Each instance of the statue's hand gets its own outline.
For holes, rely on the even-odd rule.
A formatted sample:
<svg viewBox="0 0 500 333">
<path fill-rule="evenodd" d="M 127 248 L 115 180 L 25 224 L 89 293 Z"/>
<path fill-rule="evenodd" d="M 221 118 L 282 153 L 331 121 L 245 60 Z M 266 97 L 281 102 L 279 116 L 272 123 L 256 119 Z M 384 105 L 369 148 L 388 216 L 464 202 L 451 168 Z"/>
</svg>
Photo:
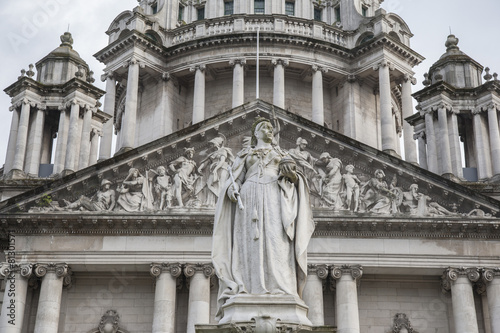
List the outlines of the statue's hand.
<svg viewBox="0 0 500 333">
<path fill-rule="evenodd" d="M 237 201 L 237 196 L 239 196 L 239 188 L 236 188 L 236 190 L 232 184 L 228 189 L 227 194 L 231 201 L 236 203 Z"/>
<path fill-rule="evenodd" d="M 290 165 L 284 164 L 286 165 L 282 165 L 281 169 L 281 173 L 284 177 L 288 178 L 291 182 L 295 184 L 296 183 L 298 179 L 296 171 L 294 165 Z"/>
</svg>

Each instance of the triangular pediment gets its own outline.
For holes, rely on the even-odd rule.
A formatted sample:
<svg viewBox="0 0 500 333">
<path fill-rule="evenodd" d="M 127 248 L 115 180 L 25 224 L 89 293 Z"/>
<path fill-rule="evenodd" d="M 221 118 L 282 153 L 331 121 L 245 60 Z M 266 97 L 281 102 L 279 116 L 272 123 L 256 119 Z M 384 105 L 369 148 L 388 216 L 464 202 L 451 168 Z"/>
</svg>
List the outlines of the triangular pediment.
<svg viewBox="0 0 500 333">
<path fill-rule="evenodd" d="M 221 170 L 213 172 L 220 162 L 219 168 L 227 167 L 247 142 L 255 116 L 277 119 L 280 125 L 279 146 L 297 160 L 298 167 L 305 175 L 309 182 L 314 215 L 317 221 L 335 220 L 346 228 L 345 222 L 350 220 L 376 224 L 391 219 L 396 222 L 446 220 L 458 222 L 484 220 L 496 225 L 500 203 L 495 200 L 395 157 L 384 153 L 263 101 L 257 100 L 228 111 L 162 138 L 12 198 L 4 202 L 0 215 L 4 228 L 20 224 L 19 220 L 30 219 L 35 226 L 40 219 L 45 220 L 50 216 L 55 220 L 76 221 L 81 225 L 83 220 L 96 221 L 102 219 L 113 225 L 132 217 L 139 221 L 137 225 L 151 222 L 154 229 L 162 219 L 184 221 L 192 219 L 211 221 L 221 179 L 227 179 L 227 173 Z M 114 193 L 116 205 L 110 212 L 106 206 L 110 189 Z M 300 150 L 297 146 L 298 137 L 308 142 Z M 195 149 L 192 159 L 185 154 L 189 148 Z M 219 143 L 218 154 L 213 147 L 213 141 Z M 101 185 L 110 182 L 108 191 Z M 135 175 L 129 173 L 132 168 L 139 172 Z M 181 197 L 183 207 L 179 207 L 179 192 Z M 167 174 L 162 177 L 161 166 Z M 376 177 L 377 170 L 384 175 Z"/>
</svg>

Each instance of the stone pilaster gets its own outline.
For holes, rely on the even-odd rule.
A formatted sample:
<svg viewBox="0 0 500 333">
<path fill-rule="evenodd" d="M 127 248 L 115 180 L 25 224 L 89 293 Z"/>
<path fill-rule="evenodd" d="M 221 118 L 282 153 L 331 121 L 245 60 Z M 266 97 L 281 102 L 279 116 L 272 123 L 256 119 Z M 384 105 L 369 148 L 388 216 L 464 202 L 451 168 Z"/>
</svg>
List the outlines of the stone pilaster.
<svg viewBox="0 0 500 333">
<path fill-rule="evenodd" d="M 12 105 L 9 109 L 12 113 L 11 125 L 9 135 L 9 139 L 7 149 L 6 160 L 5 158 L 4 174 L 7 175 L 11 171 L 15 155 L 16 149 L 16 144 L 19 124 L 20 116 L 20 111 L 18 105 Z"/>
<path fill-rule="evenodd" d="M 309 308 L 308 317 L 314 326 L 320 326 L 324 325 L 324 319 L 323 284 L 328 275 L 328 265 L 322 265 L 310 264 L 308 267 L 308 274 L 306 283 L 302 298 Z"/>
<path fill-rule="evenodd" d="M 323 73 L 327 73 L 327 69 L 316 65 L 311 66 L 312 74 L 312 121 L 324 127 L 324 109 L 323 86 Z"/>
<path fill-rule="evenodd" d="M 233 59 L 228 62 L 233 68 L 233 80 L 232 101 L 232 107 L 234 108 L 240 105 L 244 104 L 244 66 L 246 65 L 246 61 L 243 57 L 243 59 Z"/>
<path fill-rule="evenodd" d="M 90 146 L 89 161 L 89 165 L 93 165 L 97 163 L 97 159 L 99 147 L 99 141 L 100 133 L 97 129 L 93 128 L 90 133 Z"/>
<path fill-rule="evenodd" d="M 286 59 L 279 59 L 273 58 L 270 63 L 274 66 L 273 81 L 273 104 L 281 108 L 285 109 L 285 67 L 289 66 L 289 61 Z"/>
<path fill-rule="evenodd" d="M 499 107 L 496 103 L 489 103 L 486 107 L 488 114 L 489 138 L 491 155 L 492 165 L 492 171 L 493 175 L 500 175 L 500 135 L 498 119 L 498 114 L 497 114 Z"/>
<path fill-rule="evenodd" d="M 476 154 L 477 168 L 478 176 L 479 180 L 488 178 L 492 177 L 491 156 L 488 135 L 482 114 L 483 108 L 479 107 L 472 110 L 473 116 L 473 127 L 475 144 Z"/>
<path fill-rule="evenodd" d="M 24 172 L 32 177 L 38 177 L 41 156 L 43 137 L 45 118 L 45 114 L 46 106 L 38 104 L 36 107 L 36 110 L 33 115 L 34 117 L 29 134 L 27 148 L 25 166 Z"/>
<path fill-rule="evenodd" d="M 6 286 L 3 298 L 2 308 L 0 311 L 0 332 L 5 333 L 21 333 L 23 324 L 28 286 L 28 280 L 32 274 L 32 264 L 11 264 L 3 263 L 0 268 L 0 274 L 6 281 Z"/>
<path fill-rule="evenodd" d="M 419 132 L 414 134 L 414 139 L 417 140 L 418 144 L 419 158 L 419 164 L 421 168 L 428 169 L 427 160 L 426 139 L 425 135 L 425 131 L 421 131 Z"/>
<path fill-rule="evenodd" d="M 190 72 L 195 72 L 194 92 L 193 97 L 193 107 L 192 124 L 194 124 L 203 121 L 205 117 L 205 73 L 206 67 L 202 63 L 201 65 L 197 65 L 190 68 Z"/>
<path fill-rule="evenodd" d="M 82 132 L 80 143 L 80 149 L 79 164 L 78 169 L 82 169 L 87 167 L 89 165 L 90 147 L 91 126 L 92 118 L 93 111 L 91 107 L 87 106 L 84 109 L 83 123 Z"/>
<path fill-rule="evenodd" d="M 336 280 L 336 303 L 337 325 L 337 333 L 360 333 L 359 313 L 357 293 L 357 280 L 361 278 L 363 270 L 360 265 L 343 265 L 341 266 L 334 266 L 331 270 L 332 277 Z"/>
<path fill-rule="evenodd" d="M 441 160 L 441 164 L 439 168 L 441 175 L 451 174 L 453 173 L 451 161 L 450 146 L 448 126 L 448 116 L 447 111 L 451 110 L 451 106 L 443 103 L 433 108 L 433 110 L 437 112 L 438 118 L 439 132 L 438 130 L 439 135 L 438 139 L 436 143 L 439 156 Z"/>
<path fill-rule="evenodd" d="M 153 263 L 150 271 L 152 276 L 156 278 L 153 325 L 152 333 L 175 333 L 176 294 L 176 287 L 177 279 L 182 272 L 181 264 L 176 263 L 172 264 L 162 263 L 161 264 Z"/>
<path fill-rule="evenodd" d="M 424 110 L 419 111 L 424 114 L 425 120 L 425 131 L 427 146 L 427 164 L 428 170 L 437 174 L 439 171 L 437 155 L 436 137 L 435 133 L 434 122 L 434 114 L 431 108 L 428 108 Z"/>
<path fill-rule="evenodd" d="M 473 333 L 477 333 L 478 329 L 475 306 L 474 302 L 473 287 L 472 283 L 478 281 L 481 276 L 477 268 L 451 268 L 446 269 L 442 277 L 442 286 L 445 291 L 451 290 L 453 312 L 455 328 L 462 332 Z"/>
<path fill-rule="evenodd" d="M 25 156 L 26 152 L 27 145 L 28 133 L 30 114 L 30 109 L 36 105 L 26 98 L 22 100 L 19 122 L 17 134 L 16 145 L 12 169 L 22 174 L 24 169 Z"/>
<path fill-rule="evenodd" d="M 103 124 L 103 132 L 100 144 L 99 155 L 99 161 L 107 159 L 111 157 L 112 152 L 112 148 L 113 128 L 115 104 L 116 92 L 116 81 L 113 72 L 109 72 L 101 77 L 101 80 L 106 82 L 106 93 L 104 99 L 104 106 L 103 111 L 112 117 L 107 122 Z"/>
<path fill-rule="evenodd" d="M 35 324 L 34 333 L 57 333 L 59 321 L 63 286 L 71 284 L 71 271 L 67 264 L 61 263 L 56 264 L 52 263 L 48 264 L 36 264 L 35 271 L 36 276 L 42 279 L 36 319 Z"/>
<path fill-rule="evenodd" d="M 484 268 L 482 271 L 482 278 L 486 285 L 488 305 L 490 316 L 491 323 L 492 333 L 500 333 L 500 268 Z"/>
<path fill-rule="evenodd" d="M 195 333 L 195 324 L 208 324 L 210 321 L 210 279 L 214 274 L 214 270 L 212 264 L 188 264 L 184 269 L 185 276 L 190 279 L 189 284 L 189 299 L 188 304 L 187 333 Z"/>
<path fill-rule="evenodd" d="M 379 80 L 380 102 L 381 136 L 382 134 L 382 150 L 391 154 L 396 154 L 396 136 L 394 123 L 392 113 L 391 91 L 390 82 L 390 71 L 394 67 L 385 60 L 384 60 L 372 68 L 376 71 L 379 70 Z"/>
<path fill-rule="evenodd" d="M 71 105 L 69 121 L 68 140 L 66 149 L 66 153 L 64 171 L 66 173 L 74 172 L 76 169 L 78 157 L 76 153 L 77 151 L 77 147 L 80 143 L 81 132 L 79 130 L 79 121 L 80 105 L 77 100 L 72 100 Z"/>
<path fill-rule="evenodd" d="M 138 102 L 139 82 L 140 67 L 144 67 L 134 56 L 124 65 L 128 67 L 128 72 L 126 96 L 125 107 L 123 118 L 123 125 L 121 129 L 122 141 L 121 150 L 129 150 L 135 147 L 135 143 L 136 127 Z"/>
<path fill-rule="evenodd" d="M 403 119 L 410 117 L 413 113 L 413 99 L 411 95 L 412 91 L 411 86 L 416 84 L 416 79 L 412 76 L 406 73 L 403 78 L 402 87 L 402 107 Z M 407 122 L 403 120 L 403 134 L 404 138 L 405 160 L 408 162 L 416 164 L 418 163 L 417 158 L 417 153 L 416 146 L 415 142 L 413 138 L 413 129 L 411 125 Z"/>
<path fill-rule="evenodd" d="M 66 106 L 60 106 L 59 108 L 60 112 L 58 130 L 56 148 L 54 160 L 54 168 L 53 173 L 57 174 L 63 171 L 65 166 L 65 162 L 67 145 L 69 128 L 69 116 Z"/>
</svg>

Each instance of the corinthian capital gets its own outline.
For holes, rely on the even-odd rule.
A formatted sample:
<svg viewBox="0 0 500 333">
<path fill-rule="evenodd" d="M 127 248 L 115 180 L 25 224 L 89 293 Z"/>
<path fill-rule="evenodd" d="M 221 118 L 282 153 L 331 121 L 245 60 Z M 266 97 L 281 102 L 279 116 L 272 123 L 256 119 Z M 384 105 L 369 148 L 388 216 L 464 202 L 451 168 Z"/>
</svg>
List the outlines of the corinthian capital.
<svg viewBox="0 0 500 333">
<path fill-rule="evenodd" d="M 382 60 L 382 61 L 373 66 L 373 70 L 376 71 L 377 71 L 381 68 L 383 68 L 388 67 L 390 71 L 391 70 L 395 70 L 393 69 L 395 68 L 393 64 L 389 62 L 385 59 Z"/>
<path fill-rule="evenodd" d="M 128 67 L 131 65 L 135 65 L 138 64 L 141 68 L 145 68 L 145 64 L 141 61 L 140 61 L 135 57 L 137 56 L 132 56 L 129 60 L 124 62 L 123 67 L 127 68 Z"/>
<path fill-rule="evenodd" d="M 403 77 L 403 81 L 405 82 L 409 82 L 408 81 L 413 85 L 415 85 L 417 82 L 416 78 L 412 75 L 408 73 L 405 73 Z"/>
<path fill-rule="evenodd" d="M 229 60 L 229 65 L 233 66 L 234 68 L 234 65 L 238 64 L 242 66 L 242 67 L 246 65 L 246 59 L 244 58 L 237 58 Z"/>
<path fill-rule="evenodd" d="M 444 272 L 442 276 L 442 285 L 443 291 L 449 291 L 454 282 L 458 280 L 459 277 L 466 277 L 469 281 L 473 282 L 477 282 L 480 277 L 480 273 L 478 268 L 466 268 L 464 267 L 456 268 L 448 267 Z"/>
<path fill-rule="evenodd" d="M 205 277 L 209 278 L 213 276 L 215 272 L 213 266 L 210 264 L 204 264 L 198 263 L 200 264 L 187 264 L 184 269 L 184 273 L 186 277 L 190 278 L 190 277 L 194 276 L 194 274 L 198 272 L 202 272 L 205 276 Z"/>
<path fill-rule="evenodd" d="M 328 71 L 329 70 L 321 66 L 319 66 L 314 64 L 314 65 L 311 66 L 311 71 L 314 73 L 319 71 L 319 72 L 323 73 L 327 73 Z"/>
<path fill-rule="evenodd" d="M 274 67 L 278 65 L 282 65 L 283 67 L 287 67 L 289 64 L 289 60 L 287 59 L 277 58 L 273 58 L 271 61 L 271 63 Z"/>
<path fill-rule="evenodd" d="M 206 68 L 206 65 L 204 64 L 199 64 L 197 65 L 191 66 L 189 69 L 190 72 L 194 72 L 198 70 L 202 72 L 204 72 Z"/>
<path fill-rule="evenodd" d="M 331 270 L 332 277 L 335 279 L 339 279 L 344 275 L 348 274 L 349 275 L 355 280 L 360 279 L 362 275 L 363 271 L 363 270 L 362 266 L 358 265 L 344 265 L 340 266 L 333 266 Z"/>
<path fill-rule="evenodd" d="M 182 272 L 182 268 L 180 263 L 152 263 L 151 266 L 150 272 L 152 276 L 158 278 L 161 274 L 165 273 L 169 273 L 175 278 L 179 277 L 180 276 Z"/>
<path fill-rule="evenodd" d="M 101 76 L 101 81 L 104 82 L 108 79 L 115 79 L 115 73 L 113 71 L 109 71 L 107 72 L 102 75 Z"/>
</svg>

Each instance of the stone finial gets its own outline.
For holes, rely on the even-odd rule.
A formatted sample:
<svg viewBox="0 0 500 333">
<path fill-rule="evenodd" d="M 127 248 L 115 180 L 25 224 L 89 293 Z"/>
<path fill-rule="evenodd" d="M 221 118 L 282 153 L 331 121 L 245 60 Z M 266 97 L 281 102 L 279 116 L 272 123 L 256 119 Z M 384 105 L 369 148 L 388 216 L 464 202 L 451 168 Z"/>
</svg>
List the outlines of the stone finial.
<svg viewBox="0 0 500 333">
<path fill-rule="evenodd" d="M 447 51 L 455 50 L 459 50 L 458 46 L 459 40 L 455 35 L 451 34 L 450 34 L 447 39 L 445 43 L 446 49 L 447 47 Z"/>
<path fill-rule="evenodd" d="M 94 84 L 95 80 L 93 77 L 94 73 L 91 69 L 88 74 L 88 76 L 86 80 L 87 82 L 92 84 L 93 82 Z"/>
<path fill-rule="evenodd" d="M 29 69 L 26 73 L 26 75 L 30 78 L 32 78 L 35 74 L 33 70 L 34 66 L 33 64 L 29 64 Z"/>
<path fill-rule="evenodd" d="M 71 33 L 69 32 L 65 32 L 64 34 L 60 36 L 61 43 L 60 46 L 66 46 L 70 48 L 72 48 L 73 43 L 73 39 Z"/>
<path fill-rule="evenodd" d="M 498 75 L 495 71 L 495 73 L 493 73 L 493 77 L 494 81 L 497 81 L 498 79 Z"/>
<path fill-rule="evenodd" d="M 424 73 L 424 81 L 422 81 L 422 82 L 424 86 L 428 86 L 431 85 L 431 80 L 429 80 L 429 75 L 428 73 Z"/>
<path fill-rule="evenodd" d="M 25 69 L 21 69 L 21 74 L 18 78 L 18 80 L 20 80 L 26 75 L 26 71 Z"/>
<path fill-rule="evenodd" d="M 486 67 L 485 70 L 486 74 L 482 77 L 487 81 L 488 81 L 492 79 L 492 75 L 488 72 L 490 72 L 490 68 L 488 67 Z"/>
</svg>

